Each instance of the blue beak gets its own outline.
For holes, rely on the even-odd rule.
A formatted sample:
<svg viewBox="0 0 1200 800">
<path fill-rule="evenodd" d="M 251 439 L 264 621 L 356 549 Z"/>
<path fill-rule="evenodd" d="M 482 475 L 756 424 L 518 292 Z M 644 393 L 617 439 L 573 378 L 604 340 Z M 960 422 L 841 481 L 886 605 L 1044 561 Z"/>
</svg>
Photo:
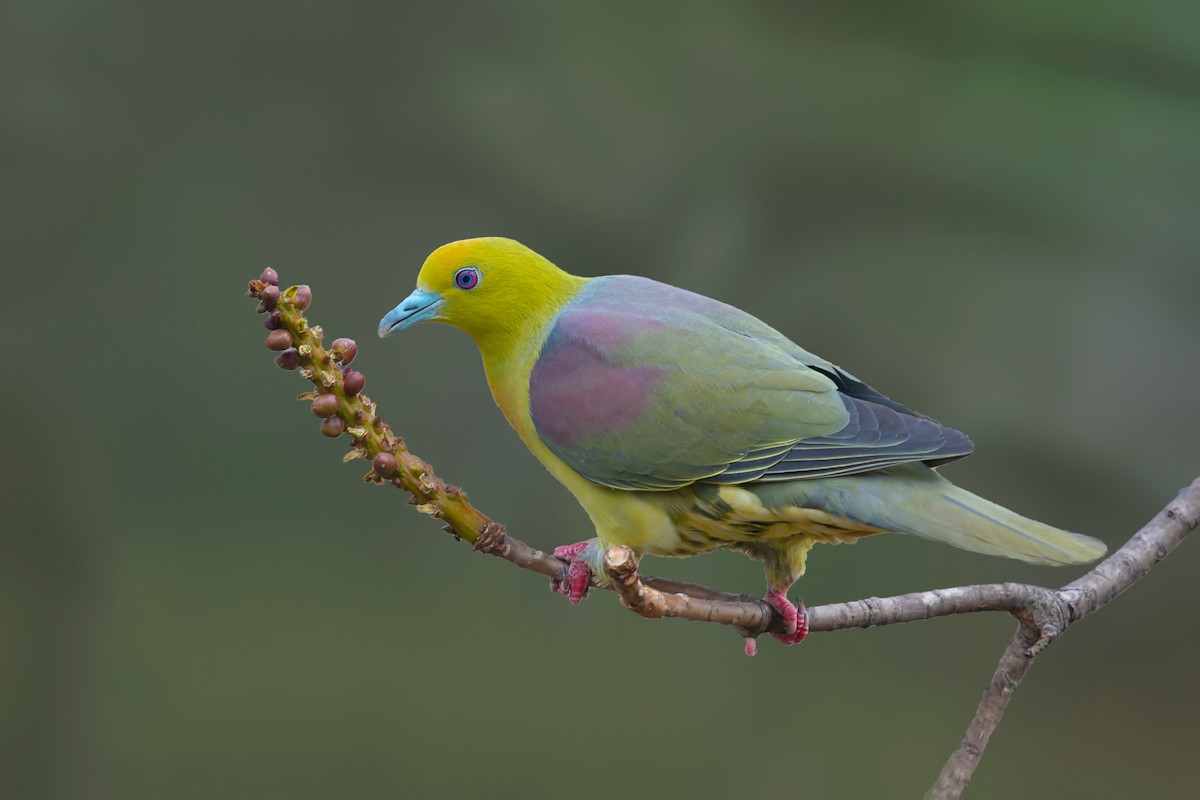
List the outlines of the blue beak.
<svg viewBox="0 0 1200 800">
<path fill-rule="evenodd" d="M 416 289 L 401 303 L 383 317 L 379 323 L 378 336 L 383 338 L 419 323 L 437 319 L 444 299 L 437 293 Z"/>
</svg>

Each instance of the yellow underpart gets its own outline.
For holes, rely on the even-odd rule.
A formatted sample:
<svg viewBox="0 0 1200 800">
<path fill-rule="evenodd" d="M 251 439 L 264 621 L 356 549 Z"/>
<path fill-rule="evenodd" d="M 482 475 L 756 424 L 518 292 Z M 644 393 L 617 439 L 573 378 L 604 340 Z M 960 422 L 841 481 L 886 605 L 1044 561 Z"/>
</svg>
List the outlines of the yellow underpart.
<svg viewBox="0 0 1200 800">
<path fill-rule="evenodd" d="M 801 536 L 832 544 L 852 543 L 862 536 L 882 532 L 882 529 L 816 509 L 793 506 L 781 508 L 769 508 L 763 505 L 756 494 L 740 486 L 721 486 L 718 490 L 718 497 L 730 506 L 733 517 L 727 525 L 732 528 L 737 541 L 747 541 L 747 536 L 737 536 L 737 529 L 745 527 L 744 522 L 765 523 L 769 526 L 760 534 L 756 534 L 752 539 L 777 540 Z"/>
<path fill-rule="evenodd" d="M 659 555 L 686 556 L 707 552 L 720 547 L 728 547 L 765 562 L 768 585 L 785 589 L 805 572 L 807 552 L 818 542 L 834 544 L 853 543 L 863 536 L 884 532 L 878 528 L 820 510 L 795 506 L 771 507 L 764 505 L 751 485 L 701 486 L 687 492 L 690 497 L 672 517 L 677 539 L 669 551 L 649 551 Z"/>
</svg>

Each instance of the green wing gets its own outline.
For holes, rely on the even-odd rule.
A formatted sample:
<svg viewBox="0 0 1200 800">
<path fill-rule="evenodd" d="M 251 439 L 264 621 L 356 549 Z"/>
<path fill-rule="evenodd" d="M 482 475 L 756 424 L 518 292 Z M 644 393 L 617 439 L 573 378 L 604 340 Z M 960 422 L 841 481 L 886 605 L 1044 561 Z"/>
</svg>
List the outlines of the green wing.
<svg viewBox="0 0 1200 800">
<path fill-rule="evenodd" d="M 914 460 L 938 463 L 970 452 L 966 437 L 883 397 L 828 362 L 813 356 L 758 320 L 730 306 L 663 284 L 626 275 L 592 280 L 554 322 L 530 378 L 531 415 L 537 432 L 554 454 L 591 481 L 614 488 L 668 490 L 699 481 L 730 483 L 809 478 L 866 471 Z"/>
</svg>

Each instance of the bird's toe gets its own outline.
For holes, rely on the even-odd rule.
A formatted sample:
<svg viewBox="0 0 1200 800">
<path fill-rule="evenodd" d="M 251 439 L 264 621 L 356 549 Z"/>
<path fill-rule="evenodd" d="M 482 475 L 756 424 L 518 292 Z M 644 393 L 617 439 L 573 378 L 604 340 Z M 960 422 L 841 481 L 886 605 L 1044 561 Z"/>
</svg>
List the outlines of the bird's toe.
<svg viewBox="0 0 1200 800">
<path fill-rule="evenodd" d="M 765 600 L 784 618 L 786 630 L 783 634 L 772 632 L 772 636 L 777 640 L 786 645 L 796 644 L 804 640 L 808 633 L 808 620 L 805 608 L 802 602 L 796 606 L 792 604 L 783 590 L 773 589 L 767 593 Z"/>
<path fill-rule="evenodd" d="M 551 589 L 566 596 L 572 605 L 579 604 L 587 595 L 590 587 L 592 575 L 586 556 L 590 542 L 582 542 L 574 544 L 556 547 L 553 552 L 554 556 L 570 563 L 564 576 L 551 578 Z"/>
</svg>

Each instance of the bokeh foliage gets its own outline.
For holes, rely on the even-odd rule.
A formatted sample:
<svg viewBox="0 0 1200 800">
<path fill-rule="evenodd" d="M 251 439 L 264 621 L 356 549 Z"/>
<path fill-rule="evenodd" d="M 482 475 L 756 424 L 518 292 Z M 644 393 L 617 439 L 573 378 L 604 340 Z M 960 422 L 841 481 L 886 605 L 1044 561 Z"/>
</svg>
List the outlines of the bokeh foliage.
<svg viewBox="0 0 1200 800">
<path fill-rule="evenodd" d="M 978 455 L 946 470 L 954 480 L 1031 515 L 1119 543 L 1200 471 L 1200 15 L 1194 2 L 627 3 L 163 3 L 9 0 L 0 7 L 0 205 L 5 277 L 0 324 L 15 350 L 4 446 L 4 532 L 0 539 L 0 794 L 13 798 L 613 796 L 613 780 L 649 797 L 917 797 L 955 744 L 1012 626 L 1006 618 L 982 617 L 816 637 L 789 651 L 767 642 L 753 661 L 725 629 L 633 618 L 604 594 L 573 610 L 534 579 L 456 545 L 394 492 L 364 487 L 294 395 L 304 382 L 274 368 L 242 287 L 266 264 L 315 288 L 311 316 L 332 336 L 355 336 L 370 395 L 411 446 L 520 537 L 545 547 L 587 536 L 586 517 L 521 447 L 492 404 L 470 340 L 446 329 L 420 329 L 380 344 L 372 337 L 378 317 L 406 294 L 423 257 L 441 242 L 473 235 L 510 234 L 578 274 L 633 271 L 739 304 L 900 400 L 973 434 Z M 1115 605 L 1070 632 L 1033 670 L 977 773 L 971 797 L 1191 797 L 1197 782 L 1196 543 L 1190 543 Z M 994 579 L 1061 585 L 1076 573 L 990 559 L 899 537 L 815 552 L 800 590 L 810 604 Z M 735 590 L 759 591 L 760 567 L 736 556 L 718 555 L 646 568 Z"/>
</svg>

